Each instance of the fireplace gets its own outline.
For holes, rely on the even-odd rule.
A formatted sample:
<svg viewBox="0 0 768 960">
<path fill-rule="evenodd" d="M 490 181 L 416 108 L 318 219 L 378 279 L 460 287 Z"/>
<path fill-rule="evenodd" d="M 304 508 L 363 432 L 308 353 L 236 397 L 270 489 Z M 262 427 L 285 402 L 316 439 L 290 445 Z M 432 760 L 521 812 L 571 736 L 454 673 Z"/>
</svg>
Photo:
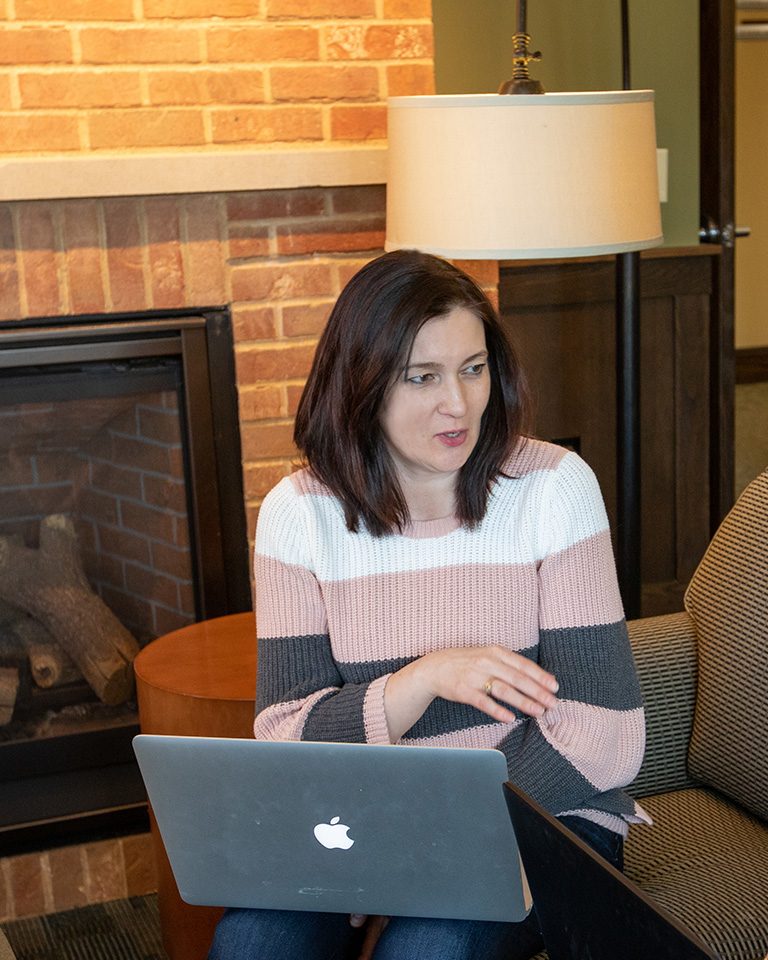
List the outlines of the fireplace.
<svg viewBox="0 0 768 960">
<path fill-rule="evenodd" d="M 0 833 L 6 848 L 106 828 L 146 824 L 145 794 L 130 747 L 138 726 L 131 661 L 140 648 L 154 638 L 191 622 L 250 609 L 251 599 L 231 321 L 227 309 L 35 319 L 0 325 L 0 792 Z"/>
</svg>

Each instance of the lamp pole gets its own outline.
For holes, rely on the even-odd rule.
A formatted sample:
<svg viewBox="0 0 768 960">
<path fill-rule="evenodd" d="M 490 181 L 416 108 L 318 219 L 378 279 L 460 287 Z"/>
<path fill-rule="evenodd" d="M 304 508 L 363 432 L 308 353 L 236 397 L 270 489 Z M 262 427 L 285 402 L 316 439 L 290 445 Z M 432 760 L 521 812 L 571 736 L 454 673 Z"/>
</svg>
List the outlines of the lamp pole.
<svg viewBox="0 0 768 960">
<path fill-rule="evenodd" d="M 617 253 L 616 262 L 616 346 L 617 412 L 616 435 L 617 473 L 617 509 L 616 554 L 617 571 L 626 619 L 635 619 L 641 615 L 642 589 L 641 552 L 640 349 L 640 252 Z M 628 0 L 621 0 L 622 80 L 624 90 L 631 90 Z"/>
</svg>

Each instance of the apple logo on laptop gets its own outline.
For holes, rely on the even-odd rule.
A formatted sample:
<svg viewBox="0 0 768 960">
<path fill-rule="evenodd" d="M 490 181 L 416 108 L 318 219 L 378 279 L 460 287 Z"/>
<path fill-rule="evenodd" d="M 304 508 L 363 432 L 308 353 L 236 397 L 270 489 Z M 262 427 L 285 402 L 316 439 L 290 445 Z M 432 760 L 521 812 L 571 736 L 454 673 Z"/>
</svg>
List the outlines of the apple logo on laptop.
<svg viewBox="0 0 768 960">
<path fill-rule="evenodd" d="M 347 836 L 347 832 L 350 828 L 346 825 L 339 823 L 341 817 L 337 816 L 331 819 L 330 823 L 319 823 L 314 828 L 314 834 L 316 838 L 322 845 L 328 849 L 340 848 L 341 849 L 348 849 L 353 845 L 355 841 Z"/>
</svg>

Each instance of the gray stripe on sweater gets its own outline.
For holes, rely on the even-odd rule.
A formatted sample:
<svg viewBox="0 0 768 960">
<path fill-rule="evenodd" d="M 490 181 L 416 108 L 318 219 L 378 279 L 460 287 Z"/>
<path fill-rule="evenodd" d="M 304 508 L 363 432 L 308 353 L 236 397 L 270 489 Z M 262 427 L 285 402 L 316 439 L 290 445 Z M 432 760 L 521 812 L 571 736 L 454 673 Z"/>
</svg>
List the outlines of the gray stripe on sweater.
<svg viewBox="0 0 768 960">
<path fill-rule="evenodd" d="M 634 801 L 620 789 L 614 789 L 601 793 L 563 756 L 549 744 L 535 721 L 530 719 L 505 738 L 497 747 L 506 755 L 510 781 L 551 814 L 555 814 L 574 809 L 595 809 L 619 815 L 634 813 Z"/>
<path fill-rule="evenodd" d="M 539 664 L 554 674 L 559 681 L 560 687 L 557 695 L 559 699 L 570 700 L 614 710 L 627 711 L 643 706 L 625 620 L 610 624 L 556 629 L 540 631 Z"/>
</svg>

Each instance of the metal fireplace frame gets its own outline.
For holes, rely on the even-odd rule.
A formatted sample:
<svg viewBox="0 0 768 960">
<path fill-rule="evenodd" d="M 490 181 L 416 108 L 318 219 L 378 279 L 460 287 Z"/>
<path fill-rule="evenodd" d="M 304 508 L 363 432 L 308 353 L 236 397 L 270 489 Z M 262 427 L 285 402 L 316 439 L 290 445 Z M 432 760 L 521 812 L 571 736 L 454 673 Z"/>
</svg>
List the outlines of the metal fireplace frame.
<svg viewBox="0 0 768 960">
<path fill-rule="evenodd" d="M 232 327 L 227 308 L 206 308 L 4 321 L 0 326 L 0 379 L 11 370 L 44 366 L 171 356 L 180 357 L 183 374 L 182 428 L 196 615 L 198 621 L 252 609 Z M 62 841 L 115 829 L 142 828 L 148 825 L 144 788 L 130 746 L 139 725 L 129 724 L 90 732 L 0 744 L 0 841 L 5 851 L 33 848 L 52 839 Z"/>
</svg>

